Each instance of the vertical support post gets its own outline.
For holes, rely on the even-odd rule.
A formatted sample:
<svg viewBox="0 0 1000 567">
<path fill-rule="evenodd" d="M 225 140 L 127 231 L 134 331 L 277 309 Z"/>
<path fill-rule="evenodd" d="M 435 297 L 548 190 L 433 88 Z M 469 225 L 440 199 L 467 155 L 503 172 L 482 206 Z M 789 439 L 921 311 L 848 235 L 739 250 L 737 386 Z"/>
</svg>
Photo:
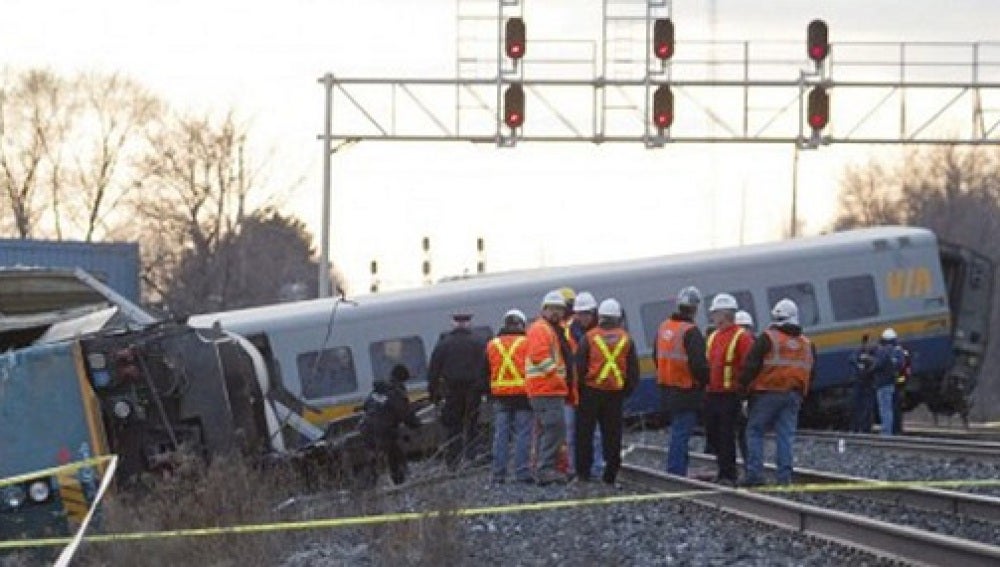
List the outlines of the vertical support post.
<svg viewBox="0 0 1000 567">
<path fill-rule="evenodd" d="M 319 274 L 318 297 L 322 298 L 331 296 L 330 271 L 330 228 L 331 202 L 332 116 L 332 93 L 334 81 L 332 73 L 328 73 L 321 78 L 325 89 L 324 127 L 323 144 L 322 226 L 321 235 L 321 256 L 319 264 Z"/>
<path fill-rule="evenodd" d="M 791 204 L 791 210 L 790 229 L 789 234 L 791 238 L 797 237 L 797 204 L 798 182 L 799 148 L 799 144 L 794 144 L 793 149 L 792 187 Z"/>
<path fill-rule="evenodd" d="M 744 69 L 743 80 L 744 78 L 743 95 L 743 136 L 748 137 L 749 92 L 749 42 L 745 40 L 743 46 L 744 58 L 743 65 Z"/>
</svg>

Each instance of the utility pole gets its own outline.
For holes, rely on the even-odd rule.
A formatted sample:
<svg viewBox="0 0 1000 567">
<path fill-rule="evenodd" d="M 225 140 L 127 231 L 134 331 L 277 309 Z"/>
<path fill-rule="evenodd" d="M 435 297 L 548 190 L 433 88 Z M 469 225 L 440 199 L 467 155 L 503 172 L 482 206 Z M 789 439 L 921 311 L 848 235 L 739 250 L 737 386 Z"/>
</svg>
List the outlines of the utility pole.
<svg viewBox="0 0 1000 567">
<path fill-rule="evenodd" d="M 325 88 L 325 118 L 323 140 L 323 183 L 322 206 L 321 241 L 321 256 L 319 264 L 318 297 L 322 298 L 331 296 L 330 273 L 330 234 L 331 178 L 332 104 L 334 79 L 332 73 L 326 73 L 321 80 Z"/>
</svg>

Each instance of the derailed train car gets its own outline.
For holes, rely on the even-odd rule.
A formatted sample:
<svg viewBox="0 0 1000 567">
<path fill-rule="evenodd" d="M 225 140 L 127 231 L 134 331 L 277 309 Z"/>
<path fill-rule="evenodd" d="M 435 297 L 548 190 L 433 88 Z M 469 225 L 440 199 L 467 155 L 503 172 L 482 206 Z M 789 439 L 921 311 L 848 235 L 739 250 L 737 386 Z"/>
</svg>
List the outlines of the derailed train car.
<svg viewBox="0 0 1000 567">
<path fill-rule="evenodd" d="M 0 540 L 66 532 L 85 517 L 105 469 L 100 464 L 31 477 L 34 472 L 114 453 L 119 459 L 117 478 L 124 479 L 168 466 L 171 453 L 181 448 L 207 455 L 236 450 L 260 454 L 283 449 L 276 419 L 265 403 L 267 377 L 254 351 L 245 349 L 245 341 L 216 329 L 198 329 L 168 321 L 158 321 L 78 270 L 0 270 L 0 312 L 0 409 L 0 479 L 28 475 L 17 482 L 0 486 Z"/>
<path fill-rule="evenodd" d="M 599 298 L 615 296 L 624 306 L 626 323 L 635 338 L 642 369 L 642 382 L 625 406 L 632 415 L 659 411 L 651 352 L 658 324 L 673 310 L 673 295 L 685 285 L 697 285 L 706 295 L 706 306 L 714 293 L 729 292 L 761 326 L 767 324 L 771 305 L 786 296 L 797 302 L 803 326 L 818 346 L 817 376 L 803 411 L 803 420 L 812 425 L 845 426 L 849 412 L 849 391 L 852 379 L 848 358 L 865 336 L 878 337 L 885 326 L 893 326 L 912 353 L 914 378 L 907 386 L 907 410 L 924 403 L 933 413 L 967 415 L 988 341 L 994 269 L 988 258 L 967 249 L 940 243 L 930 230 L 907 227 L 879 227 L 766 244 L 599 265 L 544 269 L 479 276 L 418 289 L 360 297 L 350 302 L 328 299 L 202 315 L 190 319 L 197 327 L 217 324 L 246 338 L 262 353 L 274 389 L 284 393 L 290 416 L 304 423 L 322 423 L 350 413 L 371 388 L 372 377 L 385 377 L 393 364 L 405 364 L 416 378 L 410 388 L 423 387 L 429 354 L 448 321 L 448 314 L 458 310 L 474 313 L 475 332 L 488 337 L 504 312 L 515 306 L 530 314 L 538 311 L 538 301 L 547 290 L 565 286 L 589 290 Z M 699 313 L 700 327 L 707 325 L 704 310 Z"/>
</svg>

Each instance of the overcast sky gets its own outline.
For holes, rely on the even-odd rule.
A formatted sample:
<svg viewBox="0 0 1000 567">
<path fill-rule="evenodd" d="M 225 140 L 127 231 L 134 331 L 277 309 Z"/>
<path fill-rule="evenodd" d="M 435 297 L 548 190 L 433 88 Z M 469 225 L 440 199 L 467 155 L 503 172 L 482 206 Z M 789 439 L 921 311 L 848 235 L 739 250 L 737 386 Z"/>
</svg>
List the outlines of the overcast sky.
<svg viewBox="0 0 1000 567">
<path fill-rule="evenodd" d="M 430 236 L 435 277 L 475 270 L 475 238 L 486 238 L 488 268 L 499 270 L 628 258 L 776 239 L 788 225 L 791 179 L 792 147 L 767 145 L 673 146 L 652 151 L 637 145 L 521 144 L 515 150 L 467 144 L 392 144 L 380 142 L 359 144 L 333 156 L 333 258 L 357 293 L 367 289 L 369 261 L 378 259 L 386 288 L 419 285 L 420 237 Z M 48 66 L 60 71 L 94 70 L 127 72 L 181 108 L 208 110 L 236 107 L 251 123 L 261 146 L 275 149 L 273 181 L 279 188 L 305 178 L 289 197 L 286 210 L 303 218 L 318 238 L 320 231 L 321 147 L 315 136 L 322 131 L 323 90 L 315 81 L 325 72 L 358 77 L 454 77 L 455 70 L 456 0 L 88 0 L 3 0 L 0 18 L 0 64 L 13 67 Z M 984 0 L 929 1 L 674 0 L 678 42 L 710 39 L 803 41 L 806 23 L 817 16 L 829 22 L 831 41 L 986 41 L 1000 39 L 994 24 L 1000 20 L 1000 3 Z M 835 210 L 837 182 L 846 163 L 864 163 L 872 156 L 899 156 L 898 148 L 828 147 L 800 155 L 800 211 L 808 232 L 816 233 L 829 223 Z M 602 5 L 599 0 L 524 0 L 530 38 L 596 38 Z"/>
</svg>

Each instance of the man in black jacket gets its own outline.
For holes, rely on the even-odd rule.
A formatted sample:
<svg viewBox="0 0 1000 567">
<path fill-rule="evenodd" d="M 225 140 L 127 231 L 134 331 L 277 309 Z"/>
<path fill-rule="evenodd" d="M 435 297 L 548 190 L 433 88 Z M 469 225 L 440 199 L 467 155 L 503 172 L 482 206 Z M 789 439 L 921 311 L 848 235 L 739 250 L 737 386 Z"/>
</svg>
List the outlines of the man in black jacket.
<svg viewBox="0 0 1000 567">
<path fill-rule="evenodd" d="M 393 483 L 398 485 L 405 481 L 406 469 L 406 459 L 399 442 L 399 424 L 405 424 L 412 429 L 418 428 L 421 424 L 409 402 L 404 382 L 409 378 L 409 371 L 401 363 L 392 367 L 390 381 L 378 380 L 373 384 L 373 391 L 366 400 L 363 407 L 364 414 L 358 428 L 369 454 L 369 483 L 373 487 L 377 479 L 376 461 L 379 453 L 385 453 Z"/>
<path fill-rule="evenodd" d="M 473 335 L 471 328 L 471 315 L 466 313 L 453 314 L 454 328 L 438 342 L 432 353 L 428 372 L 429 392 L 432 402 L 444 401 L 441 415 L 441 423 L 445 427 L 448 440 L 446 454 L 447 464 L 450 469 L 456 468 L 463 455 L 470 460 L 474 457 L 475 448 L 473 442 L 475 438 L 481 397 L 489 392 L 488 379 L 488 368 L 485 351 L 485 344 Z"/>
</svg>

